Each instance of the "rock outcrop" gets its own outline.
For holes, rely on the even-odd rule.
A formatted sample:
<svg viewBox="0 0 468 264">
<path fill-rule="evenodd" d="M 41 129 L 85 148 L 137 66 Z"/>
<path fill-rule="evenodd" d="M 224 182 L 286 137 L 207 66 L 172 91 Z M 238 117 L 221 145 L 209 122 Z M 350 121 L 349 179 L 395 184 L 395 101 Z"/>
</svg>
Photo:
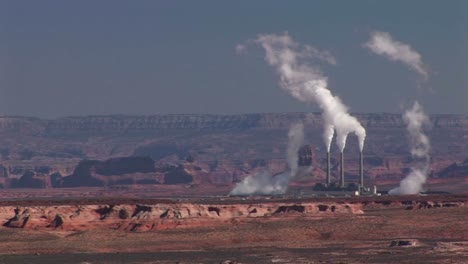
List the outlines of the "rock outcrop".
<svg viewBox="0 0 468 264">
<path fill-rule="evenodd" d="M 397 240 L 391 241 L 390 246 L 391 247 L 408 247 L 417 246 L 418 242 L 417 240 L 413 239 L 410 239 L 406 240 Z"/>
<path fill-rule="evenodd" d="M 131 184 L 135 181 L 134 177 L 129 176 L 129 174 L 146 174 L 155 172 L 155 168 L 154 161 L 148 157 L 124 157 L 120 158 L 114 158 L 102 161 L 96 160 L 85 160 L 80 162 L 75 169 L 72 175 L 62 178 L 59 187 L 70 187 L 89 186 L 93 187 L 98 186 L 106 186 L 116 184 Z"/>
<path fill-rule="evenodd" d="M 90 230 L 104 228 L 129 231 L 155 231 L 165 229 L 206 225 L 206 226 L 223 224 L 233 220 L 240 221 L 245 221 L 256 218 L 266 218 L 287 217 L 299 214 L 305 216 L 326 216 L 330 214 L 363 214 L 362 204 L 332 203 L 326 205 L 306 202 L 292 203 L 272 202 L 274 203 L 228 204 L 208 204 L 188 203 L 128 204 L 88 205 L 29 206 L 25 207 L 0 206 L 0 221 L 4 221 L 3 226 L 15 228 L 48 229 L 58 229 L 71 231 Z"/>
<path fill-rule="evenodd" d="M 28 171 L 23 174 L 19 180 L 15 181 L 12 182 L 11 187 L 16 188 L 45 188 L 47 184 L 44 178 L 45 177 L 37 177 L 36 173 L 31 171 Z"/>
<path fill-rule="evenodd" d="M 237 198 L 214 199 L 202 201 L 196 200 L 175 201 L 171 200 L 158 200 L 150 199 L 145 201 L 135 202 L 128 200 L 102 200 L 94 203 L 74 200 L 57 203 L 52 200 L 46 201 L 24 201 L 13 207 L 11 202 L 4 202 L 0 207 L 0 221 L 3 226 L 10 228 L 27 228 L 37 230 L 55 230 L 74 231 L 100 229 L 107 229 L 144 232 L 178 228 L 184 228 L 221 225 L 253 221 L 273 221 L 288 218 L 302 218 L 311 217 L 315 219 L 333 217 L 366 217 L 366 213 L 378 210 L 400 210 L 402 214 L 418 214 L 418 211 L 406 211 L 409 206 L 419 209 L 434 210 L 434 215 L 438 212 L 445 212 L 449 206 L 451 210 L 465 206 L 467 197 L 443 196 L 429 200 L 422 196 L 418 196 L 411 200 L 399 199 L 388 200 L 383 197 L 362 197 L 334 199 L 302 200 L 292 201 L 288 199 L 279 199 L 275 200 L 263 199 L 241 200 Z M 391 246 L 398 246 L 415 245 L 410 240 L 395 240 Z"/>
</svg>

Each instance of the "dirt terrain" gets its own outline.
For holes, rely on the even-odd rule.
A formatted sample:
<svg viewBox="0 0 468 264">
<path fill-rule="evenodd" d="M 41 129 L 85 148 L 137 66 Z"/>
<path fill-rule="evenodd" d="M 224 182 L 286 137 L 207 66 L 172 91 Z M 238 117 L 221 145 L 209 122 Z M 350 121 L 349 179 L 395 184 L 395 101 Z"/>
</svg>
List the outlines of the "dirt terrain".
<svg viewBox="0 0 468 264">
<path fill-rule="evenodd" d="M 180 199 L 155 198 L 137 199 L 93 198 L 77 199 L 24 199 L 16 201 L 3 200 L 0 205 L 0 263 L 468 263 L 468 227 L 465 222 L 468 211 L 468 196 L 464 195 L 394 196 L 371 197 L 271 198 L 260 197 L 242 198 L 202 198 Z"/>
</svg>

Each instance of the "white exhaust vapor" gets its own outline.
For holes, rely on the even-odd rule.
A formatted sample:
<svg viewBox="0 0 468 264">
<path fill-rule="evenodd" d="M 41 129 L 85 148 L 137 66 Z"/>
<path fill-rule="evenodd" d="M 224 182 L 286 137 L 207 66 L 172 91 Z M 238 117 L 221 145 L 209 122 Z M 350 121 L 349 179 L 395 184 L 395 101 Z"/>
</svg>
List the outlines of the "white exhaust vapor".
<svg viewBox="0 0 468 264">
<path fill-rule="evenodd" d="M 334 135 L 334 130 L 335 130 L 334 126 L 328 123 L 327 125 L 326 123 L 324 127 L 323 138 L 326 146 L 327 152 L 330 152 L 331 147 L 331 143 Z"/>
<path fill-rule="evenodd" d="M 301 147 L 304 143 L 304 127 L 302 123 L 298 123 L 291 126 L 288 135 L 287 157 L 288 165 L 290 169 L 290 176 L 292 177 L 296 176 L 296 175 L 298 171 L 298 161 L 299 159 L 298 152 Z"/>
<path fill-rule="evenodd" d="M 292 124 L 289 130 L 288 135 L 287 159 L 289 170 L 277 175 L 273 176 L 269 172 L 265 171 L 252 175 L 246 177 L 242 182 L 238 183 L 234 189 L 230 193 L 230 195 L 250 195 L 254 194 L 261 195 L 267 195 L 284 194 L 287 190 L 290 180 L 298 174 L 298 152 L 304 141 L 303 123 Z"/>
<path fill-rule="evenodd" d="M 334 58 L 328 51 L 321 51 L 311 46 L 298 44 L 286 33 L 281 35 L 271 34 L 261 34 L 253 41 L 263 47 L 266 52 L 265 61 L 275 68 L 280 78 L 281 88 L 287 92 L 296 99 L 302 102 L 318 104 L 322 111 L 322 117 L 324 121 L 324 132 L 323 136 L 327 150 L 329 152 L 335 129 L 337 136 L 337 145 L 342 152 L 346 145 L 346 140 L 349 133 L 353 133 L 358 137 L 360 150 L 362 151 L 364 144 L 366 134 L 365 130 L 356 118 L 350 115 L 347 108 L 337 96 L 333 96 L 327 86 L 327 78 L 323 76 L 319 69 L 307 63 L 306 59 L 312 60 L 317 59 L 332 64 L 337 64 Z"/>
<path fill-rule="evenodd" d="M 422 61 L 422 58 L 420 54 L 414 50 L 408 45 L 398 41 L 394 40 L 390 34 L 386 32 L 377 31 L 372 33 L 370 38 L 368 42 L 363 45 L 376 54 L 384 56 L 390 60 L 394 61 L 398 61 L 408 66 L 412 70 L 418 73 L 424 80 L 428 80 L 428 73 L 425 66 Z"/>
<path fill-rule="evenodd" d="M 428 175 L 430 158 L 429 154 L 430 150 L 430 145 L 429 138 L 423 133 L 423 127 L 430 124 L 428 116 L 424 112 L 422 108 L 417 101 L 416 101 L 411 109 L 407 110 L 404 115 L 403 118 L 406 124 L 409 135 L 409 142 L 411 147 L 410 151 L 413 158 L 417 163 L 416 167 L 411 168 L 411 172 L 401 181 L 399 187 L 393 189 L 389 191 L 389 194 L 397 195 L 412 194 L 418 194 L 422 189 L 423 185 L 426 181 Z"/>
<path fill-rule="evenodd" d="M 416 162 L 416 166 L 412 167 L 410 172 L 400 183 L 399 187 L 390 190 L 389 194 L 399 195 L 410 194 L 418 194 L 422 189 L 423 185 L 426 181 L 428 176 L 430 159 L 429 155 L 430 149 L 430 145 L 429 138 L 423 133 L 423 127 L 429 124 L 429 119 L 418 102 L 416 100 L 412 107 L 404 113 L 403 118 L 407 126 L 407 130 L 409 135 L 410 151 L 413 158 Z M 425 68 L 426 68 L 422 61 L 422 56 L 410 46 L 401 42 L 394 40 L 388 32 L 373 32 L 369 40 L 364 46 L 376 54 L 381 55 L 392 61 L 397 61 L 401 62 L 420 75 L 424 80 L 428 79 L 429 75 Z"/>
</svg>

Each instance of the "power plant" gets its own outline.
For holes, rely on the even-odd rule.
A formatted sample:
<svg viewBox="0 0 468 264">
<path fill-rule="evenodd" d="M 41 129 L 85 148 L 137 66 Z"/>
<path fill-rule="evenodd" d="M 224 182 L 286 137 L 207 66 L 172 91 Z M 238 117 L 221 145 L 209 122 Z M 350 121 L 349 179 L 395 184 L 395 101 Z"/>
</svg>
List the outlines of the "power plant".
<svg viewBox="0 0 468 264">
<path fill-rule="evenodd" d="M 314 158 L 314 154 L 311 145 L 303 145 L 298 151 L 297 156 L 298 154 L 298 159 L 297 163 L 299 167 L 305 167 L 312 166 Z M 345 179 L 344 153 L 340 151 L 339 168 L 339 187 L 342 189 L 346 188 Z M 359 182 L 358 184 L 360 192 L 364 190 L 364 177 L 363 173 L 364 169 L 363 162 L 363 153 L 361 150 L 359 153 Z M 331 186 L 331 156 L 329 150 L 326 153 L 326 173 L 325 186 Z"/>
<path fill-rule="evenodd" d="M 369 193 L 369 188 L 364 187 L 363 164 L 363 150 L 366 137 L 366 130 L 357 118 L 348 113 L 348 107 L 328 88 L 328 78 L 314 65 L 306 61 L 314 56 L 333 64 L 337 63 L 330 54 L 317 56 L 320 52 L 312 46 L 297 43 L 287 32 L 282 34 L 259 34 L 256 39 L 250 42 L 260 45 L 265 51 L 265 61 L 275 69 L 280 78 L 280 87 L 297 100 L 304 103 L 314 103 L 320 108 L 324 127 L 323 134 L 324 143 L 327 148 L 327 161 L 325 190 L 347 190 L 345 183 L 344 162 L 344 150 L 346 146 L 348 135 L 353 134 L 357 137 L 360 151 L 359 158 L 359 180 L 357 193 Z M 413 108 L 407 111 L 403 116 L 412 139 L 412 153 L 421 153 L 413 156 L 426 160 L 421 168 L 414 168 L 405 180 L 401 182 L 401 186 L 391 190 L 390 193 L 397 194 L 415 194 L 419 192 L 426 181 L 429 170 L 429 140 L 422 130 L 422 125 L 430 120 L 424 113 L 418 102 L 415 102 Z M 304 140 L 303 133 L 287 149 L 289 172 L 283 173 L 278 177 L 262 174 L 256 178 L 252 176 L 247 177 L 243 185 L 236 186 L 235 192 L 243 188 L 248 193 L 282 194 L 286 192 L 290 181 L 300 173 L 297 154 L 298 144 Z M 387 33 L 378 33 L 365 46 L 375 53 L 386 56 L 393 60 L 399 60 L 404 63 L 427 79 L 427 74 L 419 59 L 421 55 L 397 41 L 393 41 Z M 332 186 L 330 174 L 330 146 L 336 131 L 336 144 L 340 151 L 339 170 L 339 182 Z M 407 53 L 417 59 L 409 62 L 406 58 Z M 294 131 L 289 130 L 288 139 L 294 139 Z M 392 47 L 393 53 L 389 54 L 387 47 Z M 400 45 L 405 47 L 401 55 Z M 384 48 L 380 47 L 380 43 L 385 43 Z M 303 159 L 299 162 L 305 163 Z"/>
<path fill-rule="evenodd" d="M 339 155 L 339 165 L 338 163 L 339 171 L 339 175 L 337 185 L 332 185 L 331 180 L 331 158 L 330 153 L 328 150 L 326 153 L 326 176 L 325 183 L 326 189 L 331 190 L 330 189 L 335 189 L 338 185 L 339 189 L 346 189 L 345 174 L 345 170 L 344 153 L 341 151 Z M 358 171 L 359 175 L 358 190 L 360 192 L 369 192 L 371 189 L 366 188 L 364 182 L 364 162 L 363 151 L 359 151 L 359 167 Z"/>
<path fill-rule="evenodd" d="M 345 104 L 329 89 L 327 78 L 320 70 L 304 61 L 315 55 L 310 52 L 315 48 L 308 45 L 302 45 L 294 40 L 287 32 L 283 34 L 261 34 L 253 41 L 265 49 L 265 61 L 276 70 L 280 78 L 280 87 L 300 102 L 317 104 L 322 112 L 322 119 L 324 128 L 323 135 L 324 142 L 327 149 L 327 172 L 325 189 L 345 189 L 344 157 L 343 152 L 346 146 L 348 135 L 353 134 L 357 137 L 361 154 L 359 190 L 364 190 L 363 183 L 362 152 L 367 132 L 358 119 L 350 114 Z M 289 171 L 274 177 L 263 174 L 256 176 L 250 175 L 230 193 L 267 194 L 286 193 L 290 180 L 302 173 L 300 166 L 305 164 L 308 158 L 298 160 L 297 153 L 304 138 L 303 132 L 299 137 L 291 125 L 288 135 L 289 139 L 287 152 Z M 340 181 L 337 185 L 332 187 L 330 171 L 330 146 L 335 134 L 336 131 L 336 144 L 340 151 Z M 329 56 L 329 62 L 333 64 L 334 59 Z"/>
</svg>

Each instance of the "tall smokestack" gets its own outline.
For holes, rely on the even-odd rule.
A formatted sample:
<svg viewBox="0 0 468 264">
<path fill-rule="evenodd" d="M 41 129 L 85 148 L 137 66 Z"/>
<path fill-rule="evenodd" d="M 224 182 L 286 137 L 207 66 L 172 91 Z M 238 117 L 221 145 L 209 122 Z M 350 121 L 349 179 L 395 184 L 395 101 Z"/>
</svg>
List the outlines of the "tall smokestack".
<svg viewBox="0 0 468 264">
<path fill-rule="evenodd" d="M 360 178 L 360 187 L 363 188 L 364 188 L 364 183 L 363 166 L 363 153 L 364 152 L 360 151 L 360 164 L 359 168 Z"/>
<path fill-rule="evenodd" d="M 331 168 L 330 163 L 330 153 L 328 150 L 327 155 L 327 168 L 326 181 L 326 185 L 329 186 L 330 186 L 330 172 Z"/>
<path fill-rule="evenodd" d="M 344 151 L 340 152 L 340 178 L 341 184 L 339 185 L 343 188 L 345 187 L 344 174 L 344 157 L 343 152 Z"/>
</svg>

